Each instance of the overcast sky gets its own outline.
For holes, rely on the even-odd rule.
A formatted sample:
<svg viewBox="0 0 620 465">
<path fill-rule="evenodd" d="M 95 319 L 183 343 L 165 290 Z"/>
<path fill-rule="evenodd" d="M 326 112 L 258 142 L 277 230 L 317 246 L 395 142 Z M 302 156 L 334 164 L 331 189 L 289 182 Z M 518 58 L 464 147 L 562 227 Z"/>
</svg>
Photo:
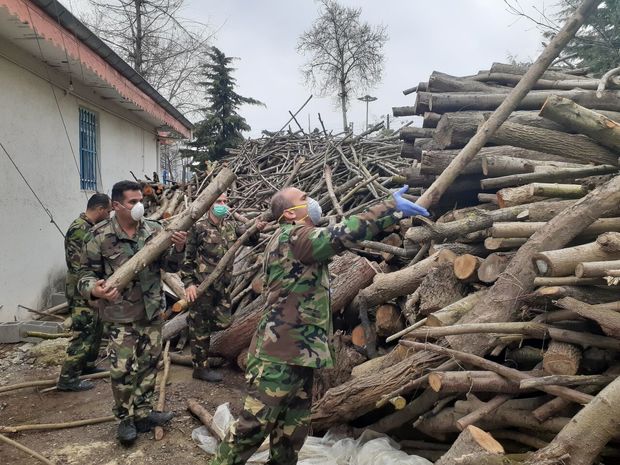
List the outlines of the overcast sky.
<svg viewBox="0 0 620 465">
<path fill-rule="evenodd" d="M 369 23 L 386 25 L 389 36 L 385 49 L 385 68 L 382 83 L 367 92 L 379 99 L 370 104 L 370 121 L 377 121 L 395 106 L 411 105 L 415 95 L 404 96 L 401 91 L 426 80 L 433 70 L 455 75 L 468 75 L 489 67 L 493 61 L 506 62 L 509 53 L 522 61 L 534 60 L 541 51 L 541 35 L 532 23 L 509 12 L 504 0 L 339 0 L 343 4 L 362 8 L 362 18 Z M 288 111 L 296 111 L 311 93 L 315 96 L 297 118 L 306 129 L 309 116 L 312 128 L 320 125 L 316 114 L 320 112 L 327 129 L 341 130 L 341 117 L 332 97 L 318 97 L 316 92 L 305 85 L 299 69 L 305 59 L 295 51 L 298 36 L 310 27 L 317 15 L 318 4 L 312 0 L 187 0 L 184 16 L 209 25 L 216 33 L 213 43 L 227 55 L 238 57 L 236 76 L 239 94 L 261 100 L 267 107 L 243 106 L 241 113 L 252 127 L 251 136 L 260 135 L 261 129 L 278 130 L 289 117 Z M 541 11 L 550 12 L 556 0 L 508 0 L 531 15 L 539 17 Z M 349 117 L 357 133 L 365 126 L 365 103 L 352 99 Z M 66 0 L 65 4 L 79 14 L 81 0 Z M 407 119 L 399 118 L 395 125 L 403 124 Z"/>
</svg>

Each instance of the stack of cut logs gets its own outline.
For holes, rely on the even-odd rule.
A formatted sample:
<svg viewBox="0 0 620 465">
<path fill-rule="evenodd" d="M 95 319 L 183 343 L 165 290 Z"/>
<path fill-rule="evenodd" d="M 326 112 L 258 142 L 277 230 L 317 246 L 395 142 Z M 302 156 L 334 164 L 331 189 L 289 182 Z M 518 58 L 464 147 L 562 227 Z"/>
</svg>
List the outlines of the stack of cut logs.
<svg viewBox="0 0 620 465">
<path fill-rule="evenodd" d="M 620 178 L 617 174 L 620 140 L 620 82 L 612 77 L 597 97 L 598 80 L 574 71 L 548 70 L 516 112 L 504 123 L 432 210 L 435 220 L 404 220 L 385 235 L 338 256 L 330 263 L 332 306 L 337 333 L 334 342 L 336 361 L 334 368 L 320 370 L 316 376 L 312 426 L 317 433 L 344 424 L 357 434 L 364 428 L 391 434 L 405 449 L 441 464 L 490 463 L 611 464 L 620 461 L 620 293 Z M 284 186 L 297 185 L 319 200 L 327 214 L 325 225 L 385 198 L 391 189 L 406 181 L 414 199 L 445 169 L 525 71 L 515 66 L 494 64 L 489 71 L 458 78 L 436 72 L 418 86 L 415 107 L 394 108 L 395 116 L 423 115 L 423 128 L 405 127 L 400 131 L 401 147 L 393 135 L 359 137 L 299 132 L 248 141 L 225 161 L 238 175 L 229 195 L 238 218 L 252 218 L 266 208 L 271 194 Z M 235 313 L 231 327 L 211 337 L 211 351 L 243 367 L 248 346 L 262 313 L 261 249 L 276 227 L 272 225 L 262 232 L 260 246 L 237 253 L 232 294 Z M 175 337 L 185 324 L 183 313 L 166 323 L 165 338 Z M 205 175 L 191 186 L 169 188 L 170 202 L 180 190 L 189 198 L 209 176 Z"/>
</svg>

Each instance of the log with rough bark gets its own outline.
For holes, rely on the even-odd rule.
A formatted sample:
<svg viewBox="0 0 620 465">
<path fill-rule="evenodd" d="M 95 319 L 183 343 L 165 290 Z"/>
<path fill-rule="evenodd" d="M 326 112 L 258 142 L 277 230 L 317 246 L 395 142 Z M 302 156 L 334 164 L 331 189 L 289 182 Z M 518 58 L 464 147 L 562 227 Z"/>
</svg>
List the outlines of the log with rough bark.
<svg viewBox="0 0 620 465">
<path fill-rule="evenodd" d="M 478 269 L 478 279 L 482 282 L 491 284 L 495 282 L 507 267 L 510 261 L 514 256 L 514 252 L 495 252 L 486 257 Z"/>
<path fill-rule="evenodd" d="M 433 71 L 430 76 L 428 81 L 427 90 L 430 92 L 479 92 L 500 93 L 504 93 L 508 90 L 503 86 L 491 85 L 481 82 L 460 77 L 453 76 L 443 73 L 437 71 Z"/>
<path fill-rule="evenodd" d="M 567 424 L 547 447 L 536 452 L 528 464 L 531 465 L 543 463 L 562 463 L 568 465 L 589 465 L 593 463 L 604 447 L 620 430 L 620 377 L 605 388 Z"/>
<path fill-rule="evenodd" d="M 610 232 L 601 235 L 596 241 L 591 243 L 568 248 L 552 250 L 536 254 L 533 258 L 534 263 L 540 275 L 545 276 L 565 276 L 573 274 L 577 265 L 583 262 L 588 262 L 620 259 L 620 233 Z M 620 197 L 618 193 L 615 197 Z"/>
<path fill-rule="evenodd" d="M 105 282 L 109 287 L 121 290 L 134 279 L 136 275 L 152 262 L 162 255 L 172 244 L 171 237 L 175 231 L 186 231 L 200 218 L 204 215 L 219 196 L 223 192 L 231 185 L 235 178 L 235 174 L 229 168 L 223 168 L 219 173 L 188 208 L 173 220 L 147 244 L 114 272 Z"/>
<path fill-rule="evenodd" d="M 345 308 L 354 298 L 358 293 L 360 289 L 364 289 L 372 283 L 373 279 L 381 270 L 378 266 L 372 263 L 366 259 L 350 252 L 347 252 L 334 258 L 329 265 L 329 271 L 332 278 L 330 286 L 331 298 L 331 306 L 332 312 L 339 312 Z"/>
<path fill-rule="evenodd" d="M 571 297 L 589 304 L 607 303 L 617 301 L 619 294 L 618 289 L 606 287 L 584 286 L 550 286 L 548 287 L 542 287 L 536 290 L 532 295 L 535 299 L 537 298 L 545 302 L 550 302 L 567 297 Z"/>
<path fill-rule="evenodd" d="M 550 385 L 573 386 L 606 385 L 615 380 L 616 376 L 604 375 L 553 375 L 521 381 L 519 385 L 521 389 L 529 389 L 534 388 L 539 385 Z"/>
<path fill-rule="evenodd" d="M 585 135 L 616 152 L 620 151 L 620 123 L 592 110 L 579 105 L 571 100 L 557 96 L 550 96 L 546 101 L 540 111 L 540 115 L 544 117 L 560 124 L 566 128 Z"/>
<path fill-rule="evenodd" d="M 412 353 L 409 349 L 401 345 L 397 345 L 396 347 L 386 354 L 369 360 L 354 367 L 351 372 L 351 377 L 362 377 L 370 374 L 379 372 L 384 369 L 400 362 Z"/>
<path fill-rule="evenodd" d="M 398 307 L 395 305 L 387 303 L 388 304 L 383 304 L 377 307 L 375 315 L 375 329 L 377 336 L 383 337 L 387 337 L 402 330 L 404 325 L 401 313 Z"/>
<path fill-rule="evenodd" d="M 408 127 L 402 127 L 399 132 L 399 138 L 407 142 L 413 143 L 416 139 L 429 138 L 433 138 L 436 131 L 432 128 Z"/>
<path fill-rule="evenodd" d="M 453 271 L 454 263 L 458 257 L 451 258 L 449 261 L 441 264 L 435 268 L 430 270 L 421 282 L 419 289 L 419 313 L 426 316 L 430 314 L 462 299 L 466 294 L 466 290 L 465 285 L 458 280 Z"/>
<path fill-rule="evenodd" d="M 620 338 L 620 312 L 603 308 L 598 308 L 570 297 L 566 297 L 559 300 L 556 304 L 560 307 L 572 311 L 585 318 L 595 321 L 601 328 L 606 335 L 613 337 Z"/>
<path fill-rule="evenodd" d="M 499 189 L 514 186 L 518 186 L 535 182 L 545 182 L 575 180 L 587 177 L 613 173 L 618 171 L 617 166 L 607 165 L 572 167 L 560 168 L 547 170 L 543 165 L 532 165 L 533 168 L 542 168 L 544 171 L 533 172 L 520 174 L 514 174 L 487 179 L 483 179 L 480 184 L 482 189 Z"/>
<path fill-rule="evenodd" d="M 567 158 L 585 163 L 594 162 L 600 164 L 612 165 L 617 164 L 617 155 L 612 151 L 598 144 L 585 136 L 572 134 L 540 128 L 535 128 L 514 123 L 504 123 L 489 140 L 493 143 L 500 145 L 510 145 L 517 146 L 532 150 L 537 150 L 558 155 L 563 155 Z"/>
<path fill-rule="evenodd" d="M 481 164 L 482 166 L 482 172 L 485 176 L 496 177 L 507 177 L 513 175 L 532 173 L 538 171 L 553 172 L 568 168 L 571 169 L 584 168 L 583 164 L 565 162 L 551 161 L 543 161 L 531 160 L 520 158 L 504 156 L 483 156 Z"/>
<path fill-rule="evenodd" d="M 426 318 L 426 325 L 431 327 L 446 326 L 454 324 L 466 313 L 476 306 L 486 294 L 486 288 L 477 292 L 472 293 L 453 303 L 442 308 L 430 314 Z"/>
<path fill-rule="evenodd" d="M 582 352 L 580 348 L 572 344 L 555 341 L 551 341 L 543 357 L 543 368 L 547 373 L 557 375 L 574 375 L 578 372 L 582 356 Z"/>
<path fill-rule="evenodd" d="M 481 454 L 489 454 L 504 455 L 504 449 L 500 443 L 494 439 L 492 435 L 475 426 L 470 425 L 463 430 L 451 447 L 439 460 L 435 462 L 435 465 L 452 465 L 460 461 L 464 457 Z"/>
<path fill-rule="evenodd" d="M 356 325 L 351 332 L 352 342 L 353 345 L 359 348 L 364 348 L 367 343 L 367 338 L 366 333 L 362 325 Z"/>
<path fill-rule="evenodd" d="M 422 152 L 420 162 L 420 174 L 427 175 L 436 175 L 441 174 L 450 163 L 454 159 L 455 155 L 449 152 L 438 150 L 427 150 Z M 482 162 L 482 158 L 478 155 L 462 170 L 461 175 L 481 174 L 483 173 Z"/>
</svg>

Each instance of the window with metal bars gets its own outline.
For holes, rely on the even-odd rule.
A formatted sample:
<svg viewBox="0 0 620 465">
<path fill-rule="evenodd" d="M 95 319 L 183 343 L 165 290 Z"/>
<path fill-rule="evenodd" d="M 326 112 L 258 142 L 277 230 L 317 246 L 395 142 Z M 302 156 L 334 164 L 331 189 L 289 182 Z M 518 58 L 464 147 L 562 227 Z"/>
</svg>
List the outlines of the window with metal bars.
<svg viewBox="0 0 620 465">
<path fill-rule="evenodd" d="M 80 186 L 82 190 L 88 190 L 97 191 L 97 115 L 93 112 L 83 108 L 79 108 L 79 115 L 80 155 Z"/>
</svg>

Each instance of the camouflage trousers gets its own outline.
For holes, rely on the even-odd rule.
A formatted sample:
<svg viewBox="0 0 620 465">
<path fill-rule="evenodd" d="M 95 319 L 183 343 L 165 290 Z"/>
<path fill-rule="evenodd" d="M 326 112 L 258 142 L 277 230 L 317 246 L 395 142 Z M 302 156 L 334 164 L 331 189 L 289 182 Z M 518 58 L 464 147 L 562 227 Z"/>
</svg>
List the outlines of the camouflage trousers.
<svg viewBox="0 0 620 465">
<path fill-rule="evenodd" d="M 230 326 L 231 320 L 231 307 L 229 295 L 226 289 L 221 289 L 217 287 L 210 289 L 196 300 L 189 308 L 188 322 L 190 343 L 193 363 L 194 368 L 206 368 L 208 365 L 208 360 L 210 341 L 210 336 L 212 332 L 222 330 Z"/>
<path fill-rule="evenodd" d="M 211 461 L 211 465 L 243 465 L 260 446 L 266 437 L 270 436 L 270 457 L 267 463 L 273 465 L 292 465 L 297 463 L 298 453 L 308 435 L 311 417 L 310 412 L 314 370 L 308 367 L 288 365 L 264 361 L 249 355 L 246 373 L 248 391 L 241 414 L 231 427 L 219 447 L 215 458 Z"/>
<path fill-rule="evenodd" d="M 159 319 L 154 321 L 142 320 L 127 324 L 115 323 L 111 324 L 108 352 L 110 363 L 111 386 L 115 404 L 113 411 L 115 416 L 120 419 L 132 416 L 136 419 L 145 418 L 151 411 L 157 371 L 157 367 L 162 351 L 162 323 Z"/>
<path fill-rule="evenodd" d="M 72 326 L 71 328 L 73 333 L 67 348 L 67 357 L 63 365 L 59 379 L 59 384 L 66 386 L 77 384 L 79 381 L 79 377 L 84 369 L 94 367 L 99 352 L 103 329 L 103 324 L 98 316 L 97 311 L 88 307 L 80 306 L 72 307 L 71 315 L 72 321 Z"/>
</svg>

